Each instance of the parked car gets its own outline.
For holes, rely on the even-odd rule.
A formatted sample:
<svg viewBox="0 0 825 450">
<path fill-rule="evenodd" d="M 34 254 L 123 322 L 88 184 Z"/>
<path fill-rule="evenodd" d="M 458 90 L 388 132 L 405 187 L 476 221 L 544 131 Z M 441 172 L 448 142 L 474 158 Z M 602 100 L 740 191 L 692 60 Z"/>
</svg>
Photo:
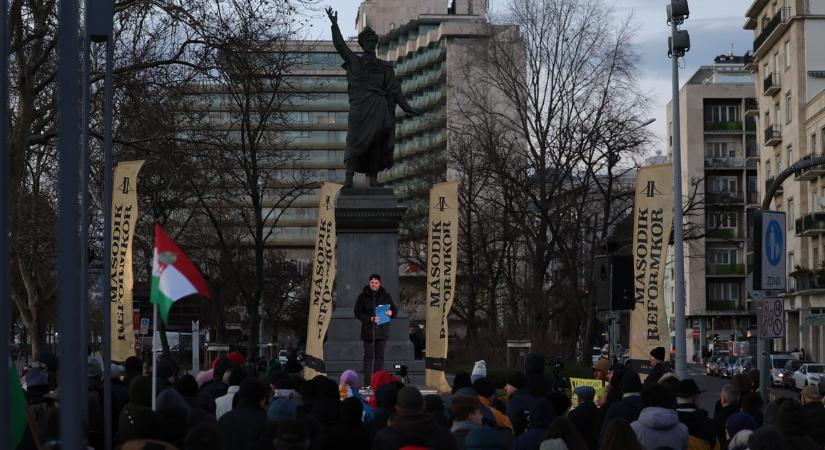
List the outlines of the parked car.
<svg viewBox="0 0 825 450">
<path fill-rule="evenodd" d="M 769 355 L 770 363 L 770 372 L 773 386 L 783 385 L 783 378 L 782 374 L 786 365 L 789 361 L 794 360 L 793 356 L 788 353 L 774 353 Z"/>
<path fill-rule="evenodd" d="M 725 378 L 732 378 L 734 374 L 734 365 L 736 362 L 737 358 L 732 356 L 726 356 L 728 357 L 723 357 L 720 363 L 719 371 L 720 377 Z"/>
<path fill-rule="evenodd" d="M 819 386 L 820 375 L 825 371 L 825 364 L 815 364 L 807 363 L 801 365 L 799 369 L 793 374 L 793 389 L 800 390 L 809 385 Z"/>
<path fill-rule="evenodd" d="M 793 384 L 794 373 L 804 364 L 811 364 L 815 362 L 807 360 L 800 360 L 792 359 L 787 361 L 785 366 L 782 370 L 779 376 L 781 380 L 781 387 L 788 389 L 793 389 L 794 385 Z"/>
</svg>

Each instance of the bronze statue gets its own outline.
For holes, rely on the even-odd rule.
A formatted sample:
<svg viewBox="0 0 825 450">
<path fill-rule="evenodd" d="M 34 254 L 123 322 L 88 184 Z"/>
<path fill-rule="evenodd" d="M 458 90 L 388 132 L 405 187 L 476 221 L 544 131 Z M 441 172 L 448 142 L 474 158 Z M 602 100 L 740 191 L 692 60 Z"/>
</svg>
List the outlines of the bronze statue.
<svg viewBox="0 0 825 450">
<path fill-rule="evenodd" d="M 392 167 L 395 138 L 395 106 L 399 106 L 406 112 L 413 115 L 421 113 L 407 102 L 403 95 L 400 83 L 396 77 L 392 65 L 377 58 L 376 49 L 379 37 L 369 26 L 358 35 L 358 42 L 363 50 L 363 55 L 359 56 L 348 47 L 337 24 L 337 13 L 329 6 L 326 12 L 332 24 L 332 33 L 334 46 L 345 62 L 342 66 L 347 73 L 349 102 L 350 106 L 345 160 L 346 170 L 345 187 L 352 187 L 352 180 L 355 172 L 368 174 L 370 186 L 378 186 L 377 177 L 378 172 Z"/>
</svg>

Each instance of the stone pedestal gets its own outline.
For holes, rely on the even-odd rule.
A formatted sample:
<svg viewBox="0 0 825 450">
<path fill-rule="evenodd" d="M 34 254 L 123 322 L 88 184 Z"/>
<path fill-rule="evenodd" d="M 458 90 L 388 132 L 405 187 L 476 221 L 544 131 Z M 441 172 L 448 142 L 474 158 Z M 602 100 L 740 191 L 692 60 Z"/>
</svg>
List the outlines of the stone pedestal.
<svg viewBox="0 0 825 450">
<path fill-rule="evenodd" d="M 336 207 L 337 245 L 337 268 L 334 310 L 324 346 L 325 365 L 328 376 L 336 380 L 345 369 L 353 369 L 360 373 L 363 365 L 363 343 L 360 338 L 361 323 L 354 317 L 354 305 L 358 296 L 366 285 L 370 274 L 377 273 L 382 276 L 382 284 L 398 307 L 400 313 L 392 320 L 389 339 L 386 344 L 384 369 L 395 373 L 394 364 L 407 365 L 411 383 L 421 385 L 424 380 L 424 362 L 414 360 L 413 346 L 409 339 L 409 316 L 402 308 L 399 296 L 398 255 L 398 225 L 407 207 L 399 205 L 390 188 L 350 188 L 341 190 Z"/>
</svg>

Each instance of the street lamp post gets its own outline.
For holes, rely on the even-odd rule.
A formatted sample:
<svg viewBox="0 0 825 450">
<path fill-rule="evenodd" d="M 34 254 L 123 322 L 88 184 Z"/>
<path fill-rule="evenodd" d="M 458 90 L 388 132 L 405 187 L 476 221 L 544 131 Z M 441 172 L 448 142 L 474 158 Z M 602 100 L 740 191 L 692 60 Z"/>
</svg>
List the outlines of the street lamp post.
<svg viewBox="0 0 825 450">
<path fill-rule="evenodd" d="M 682 194 L 681 169 L 680 114 L 678 64 L 678 58 L 684 56 L 690 47 L 688 31 L 676 29 L 689 15 L 687 0 L 671 0 L 667 8 L 668 21 L 671 27 L 668 55 L 672 60 L 672 127 L 674 198 L 674 236 L 675 318 L 676 374 L 681 380 L 687 377 L 685 300 L 684 275 Z"/>
</svg>

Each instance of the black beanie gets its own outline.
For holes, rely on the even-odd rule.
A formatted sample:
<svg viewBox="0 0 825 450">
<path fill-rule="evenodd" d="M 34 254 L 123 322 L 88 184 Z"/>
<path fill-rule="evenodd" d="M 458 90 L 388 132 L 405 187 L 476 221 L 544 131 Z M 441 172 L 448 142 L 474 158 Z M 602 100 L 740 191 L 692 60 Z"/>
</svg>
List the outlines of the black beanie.
<svg viewBox="0 0 825 450">
<path fill-rule="evenodd" d="M 665 350 L 664 348 L 660 346 L 661 347 L 657 347 L 650 351 L 651 356 L 659 361 L 664 361 L 665 359 Z"/>
</svg>

